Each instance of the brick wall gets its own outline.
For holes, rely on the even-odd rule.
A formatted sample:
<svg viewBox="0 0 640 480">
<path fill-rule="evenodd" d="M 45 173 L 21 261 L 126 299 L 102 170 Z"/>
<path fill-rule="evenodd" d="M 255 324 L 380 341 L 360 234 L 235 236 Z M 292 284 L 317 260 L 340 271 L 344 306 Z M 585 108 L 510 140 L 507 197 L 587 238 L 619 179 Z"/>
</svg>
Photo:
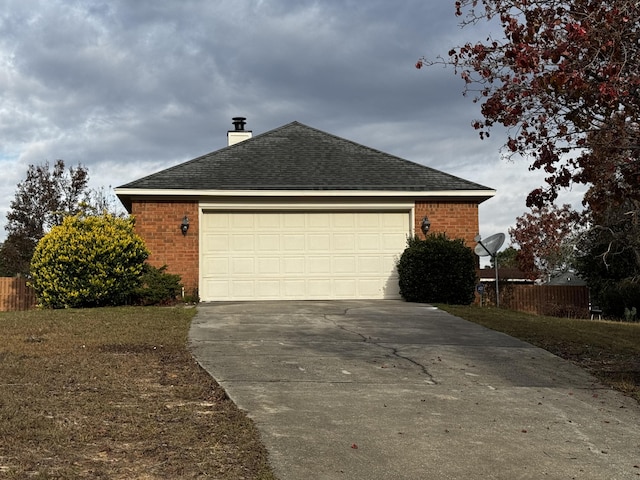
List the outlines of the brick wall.
<svg viewBox="0 0 640 480">
<path fill-rule="evenodd" d="M 199 270 L 199 210 L 197 201 L 176 202 L 172 201 L 146 201 L 134 200 L 132 206 L 132 215 L 134 216 L 136 233 L 142 237 L 151 253 L 148 262 L 157 268 L 167 264 L 167 272 L 181 275 L 186 295 L 192 295 L 198 286 Z M 180 226 L 185 215 L 189 218 L 189 227 L 186 237 L 181 233 Z"/>
<path fill-rule="evenodd" d="M 476 245 L 474 238 L 479 232 L 479 228 L 478 205 L 473 202 L 426 202 L 422 201 L 415 203 L 415 231 L 418 236 L 423 237 L 420 225 L 423 218 L 426 214 L 431 223 L 430 233 L 446 233 L 447 237 L 453 239 L 461 238 L 465 240 L 466 245 L 472 248 Z"/>
</svg>

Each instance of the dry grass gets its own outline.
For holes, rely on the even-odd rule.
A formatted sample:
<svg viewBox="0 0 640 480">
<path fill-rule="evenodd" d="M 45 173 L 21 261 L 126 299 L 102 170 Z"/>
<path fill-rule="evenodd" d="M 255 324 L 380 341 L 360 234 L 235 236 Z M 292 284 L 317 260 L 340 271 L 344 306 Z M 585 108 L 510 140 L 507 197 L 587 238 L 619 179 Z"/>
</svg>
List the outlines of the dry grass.
<svg viewBox="0 0 640 480">
<path fill-rule="evenodd" d="M 273 479 L 255 426 L 226 396 L 223 391 L 195 362 L 186 349 L 186 336 L 195 310 L 182 308 L 114 308 L 102 309 L 15 312 L 0 314 L 0 478 L 176 479 L 199 478 L 234 479 Z"/>
<path fill-rule="evenodd" d="M 640 324 L 604 321 L 559 318 L 533 315 L 504 309 L 439 305 L 440 308 L 462 318 L 505 333 L 545 349 L 558 356 L 569 360 L 586 369 L 604 383 L 640 401 Z"/>
</svg>

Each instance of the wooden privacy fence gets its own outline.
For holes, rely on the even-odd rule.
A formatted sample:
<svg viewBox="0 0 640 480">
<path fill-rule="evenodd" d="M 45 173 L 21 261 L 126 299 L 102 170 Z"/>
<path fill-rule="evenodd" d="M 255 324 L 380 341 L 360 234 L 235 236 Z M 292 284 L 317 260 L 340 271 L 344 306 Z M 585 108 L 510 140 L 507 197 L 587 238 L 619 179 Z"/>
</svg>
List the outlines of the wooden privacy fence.
<svg viewBox="0 0 640 480">
<path fill-rule="evenodd" d="M 543 315 L 577 318 L 589 318 L 589 289 L 585 286 L 565 286 L 508 284 L 500 282 L 499 286 L 500 292 L 500 306 L 508 309 Z M 485 302 L 495 306 L 495 287 L 491 284 L 485 284 Z"/>
<path fill-rule="evenodd" d="M 0 277 L 0 311 L 6 311 L 27 310 L 36 307 L 36 297 L 33 288 L 27 285 L 27 280 L 24 278 L 16 278 Z"/>
</svg>

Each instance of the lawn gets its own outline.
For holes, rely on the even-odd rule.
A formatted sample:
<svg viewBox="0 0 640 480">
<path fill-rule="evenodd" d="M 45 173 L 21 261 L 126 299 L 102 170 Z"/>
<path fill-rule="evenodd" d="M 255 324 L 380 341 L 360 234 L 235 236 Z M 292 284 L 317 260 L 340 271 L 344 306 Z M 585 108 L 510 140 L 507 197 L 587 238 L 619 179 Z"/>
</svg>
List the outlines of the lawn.
<svg viewBox="0 0 640 480">
<path fill-rule="evenodd" d="M 143 308 L 137 307 L 76 310 L 38 310 L 0 313 L 0 478 L 178 479 L 185 478 L 247 479 L 274 479 L 266 460 L 266 453 L 254 424 L 227 398 L 224 392 L 196 363 L 187 350 L 188 328 L 195 312 L 193 308 Z"/>
<path fill-rule="evenodd" d="M 571 361 L 587 370 L 606 384 L 640 401 L 640 324 L 580 319 L 571 319 L 533 315 L 509 310 L 484 307 L 438 305 L 439 308 L 459 317 L 515 337 L 545 349 L 560 357 Z"/>
</svg>

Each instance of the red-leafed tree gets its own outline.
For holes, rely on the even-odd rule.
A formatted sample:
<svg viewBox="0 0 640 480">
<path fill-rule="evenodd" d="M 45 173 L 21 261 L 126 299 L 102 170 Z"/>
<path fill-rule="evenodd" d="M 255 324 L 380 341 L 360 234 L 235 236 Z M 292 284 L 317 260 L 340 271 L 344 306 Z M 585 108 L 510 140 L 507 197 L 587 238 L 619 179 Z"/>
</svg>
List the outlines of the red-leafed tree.
<svg viewBox="0 0 640 480">
<path fill-rule="evenodd" d="M 472 124 L 485 137 L 494 124 L 503 124 L 510 132 L 505 146 L 508 152 L 529 158 L 530 169 L 544 171 L 547 175 L 545 185 L 529 194 L 527 204 L 538 208 L 553 203 L 560 190 L 576 183 L 590 187 L 585 200 L 594 212 L 603 212 L 624 202 L 640 207 L 640 3 L 635 0 L 618 0 L 607 2 L 600 0 L 460 0 L 455 2 L 455 13 L 462 18 L 462 26 L 469 26 L 484 20 L 500 23 L 504 35 L 476 43 L 470 43 L 451 49 L 447 58 L 418 60 L 417 67 L 441 63 L 453 65 L 466 84 L 466 93 L 474 93 L 483 117 Z"/>
<path fill-rule="evenodd" d="M 517 218 L 515 228 L 508 229 L 512 243 L 519 247 L 516 257 L 519 269 L 532 279 L 547 279 L 555 273 L 565 271 L 573 264 L 574 250 L 581 229 L 580 216 L 567 204 L 560 207 L 555 206 L 533 207 L 530 212 Z"/>
</svg>

